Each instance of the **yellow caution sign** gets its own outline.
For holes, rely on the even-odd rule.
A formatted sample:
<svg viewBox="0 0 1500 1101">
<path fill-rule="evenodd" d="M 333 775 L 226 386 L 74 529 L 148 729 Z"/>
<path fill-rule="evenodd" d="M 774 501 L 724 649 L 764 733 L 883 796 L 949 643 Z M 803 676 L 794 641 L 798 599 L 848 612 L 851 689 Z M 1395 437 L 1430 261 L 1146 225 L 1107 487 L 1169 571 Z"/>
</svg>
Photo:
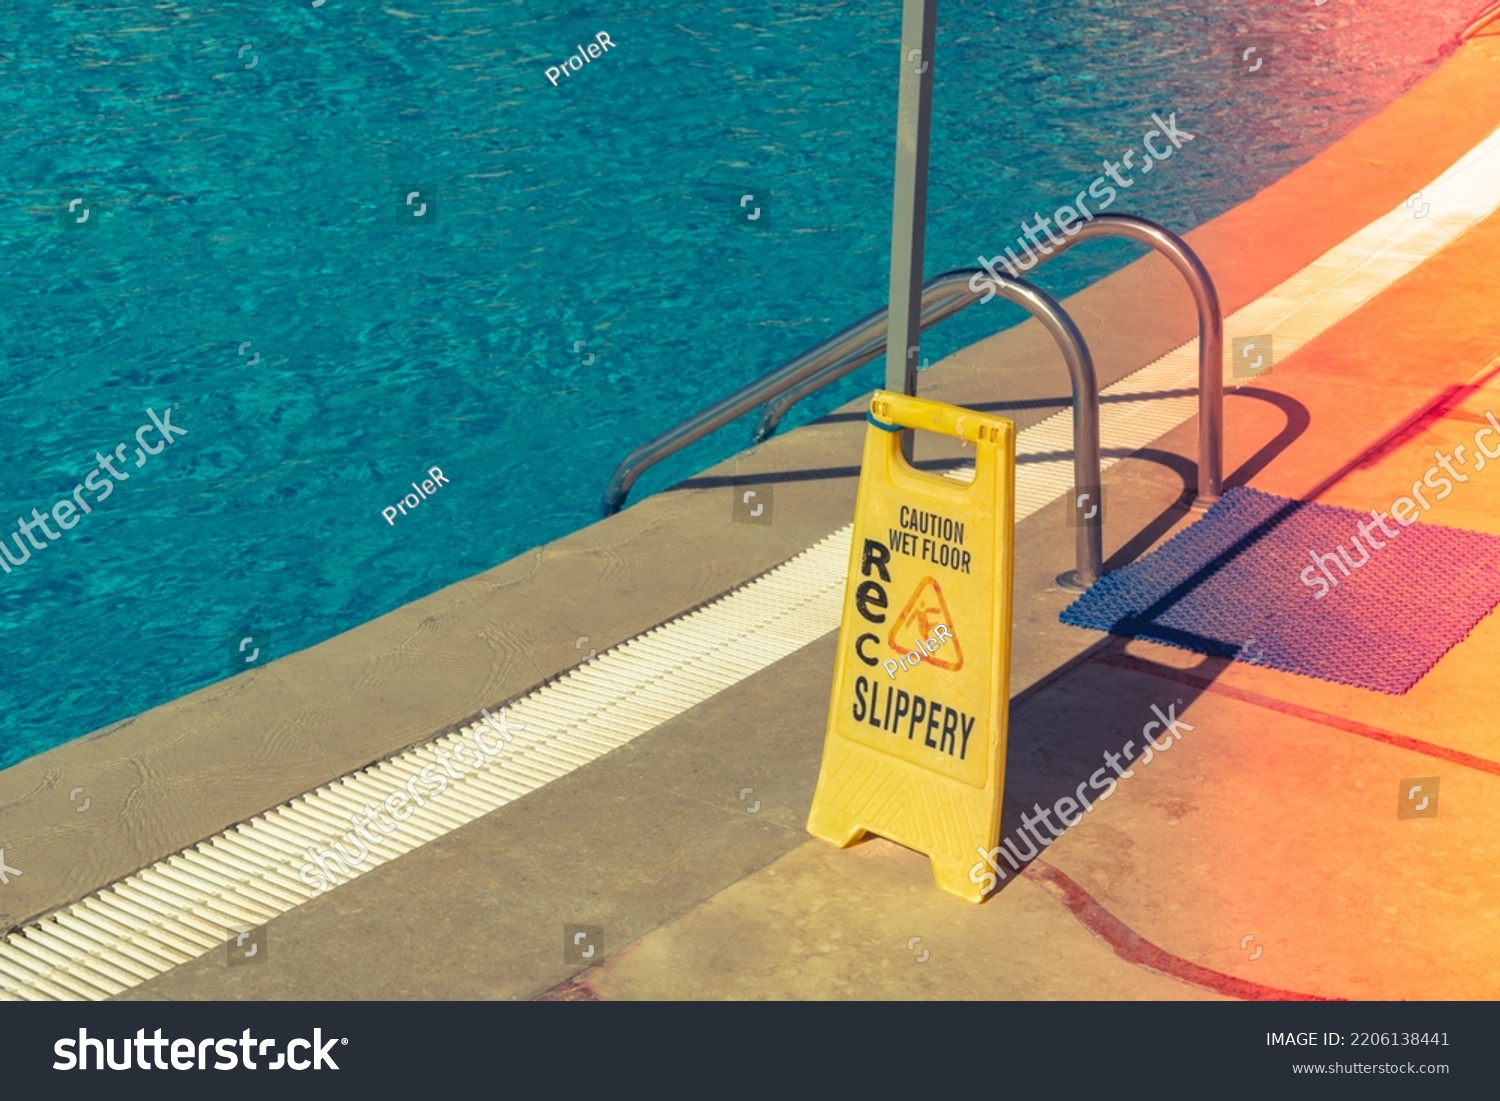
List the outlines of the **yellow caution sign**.
<svg viewBox="0 0 1500 1101">
<path fill-rule="evenodd" d="M 872 402 L 858 491 L 849 571 L 822 766 L 808 824 L 809 833 L 845 848 L 870 832 L 929 855 L 938 887 L 976 904 L 984 895 L 969 875 L 976 849 L 993 849 L 999 834 L 1008 717 L 1013 565 L 1015 434 L 1011 421 L 948 405 L 877 391 Z M 969 486 L 912 468 L 900 454 L 900 427 L 957 436 L 976 448 L 976 476 Z"/>
</svg>

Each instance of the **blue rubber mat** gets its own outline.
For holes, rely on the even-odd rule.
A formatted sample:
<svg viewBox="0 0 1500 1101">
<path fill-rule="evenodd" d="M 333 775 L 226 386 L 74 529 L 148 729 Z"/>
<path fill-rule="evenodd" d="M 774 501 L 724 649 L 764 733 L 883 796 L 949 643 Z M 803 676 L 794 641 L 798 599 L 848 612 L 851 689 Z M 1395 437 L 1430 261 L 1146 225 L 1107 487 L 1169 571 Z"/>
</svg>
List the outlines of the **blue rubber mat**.
<svg viewBox="0 0 1500 1101">
<path fill-rule="evenodd" d="M 1281 498 L 1241 486 L 1228 492 L 1197 522 L 1142 559 L 1104 577 L 1060 614 L 1061 622 L 1392 694 L 1404 694 L 1500 602 L 1500 537 L 1416 521 L 1409 528 L 1387 518 L 1384 529 L 1366 512 Z"/>
</svg>

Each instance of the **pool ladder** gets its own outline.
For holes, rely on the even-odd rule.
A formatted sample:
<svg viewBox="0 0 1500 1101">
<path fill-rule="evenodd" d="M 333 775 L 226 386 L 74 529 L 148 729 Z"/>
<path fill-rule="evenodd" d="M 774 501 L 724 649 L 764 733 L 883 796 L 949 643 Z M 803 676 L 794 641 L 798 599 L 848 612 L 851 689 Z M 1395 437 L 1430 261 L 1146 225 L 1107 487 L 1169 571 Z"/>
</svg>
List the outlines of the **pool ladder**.
<svg viewBox="0 0 1500 1101">
<path fill-rule="evenodd" d="M 648 468 L 763 404 L 754 442 L 769 438 L 793 405 L 886 352 L 888 309 L 881 309 L 630 452 L 614 471 L 603 499 L 603 515 L 612 515 L 622 507 L 634 483 Z M 1073 396 L 1074 482 L 1079 492 L 1097 492 L 1101 484 L 1098 386 L 1092 357 L 1078 327 L 1051 295 L 1027 282 L 975 268 L 941 274 L 923 285 L 921 324 L 923 330 L 989 296 L 989 291 L 1027 310 L 1058 343 L 1069 373 Z M 1124 237 L 1149 245 L 1167 258 L 1184 277 L 1194 297 L 1199 323 L 1199 432 L 1196 488 L 1188 494 L 1194 508 L 1208 508 L 1222 493 L 1223 320 L 1217 292 L 1204 265 L 1181 238 L 1155 222 L 1129 215 L 1101 215 L 1086 223 L 1039 260 L 1043 263 L 1082 241 L 1102 236 Z M 1073 591 L 1085 590 L 1102 575 L 1102 509 L 1079 521 L 1075 542 L 1075 568 L 1057 578 L 1060 586 Z"/>
</svg>

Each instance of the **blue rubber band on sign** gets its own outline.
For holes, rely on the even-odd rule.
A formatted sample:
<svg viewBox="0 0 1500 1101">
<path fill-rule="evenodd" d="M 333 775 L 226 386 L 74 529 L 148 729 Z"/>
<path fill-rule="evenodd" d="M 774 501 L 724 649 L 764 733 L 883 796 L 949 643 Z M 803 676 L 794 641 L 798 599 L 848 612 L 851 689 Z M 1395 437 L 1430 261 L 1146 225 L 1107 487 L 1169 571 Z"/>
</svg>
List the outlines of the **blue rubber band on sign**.
<svg viewBox="0 0 1500 1101">
<path fill-rule="evenodd" d="M 869 424 L 881 430 L 888 432 L 896 432 L 901 430 L 900 424 L 888 424 L 879 420 L 874 417 L 873 412 L 867 412 L 867 420 Z"/>
</svg>

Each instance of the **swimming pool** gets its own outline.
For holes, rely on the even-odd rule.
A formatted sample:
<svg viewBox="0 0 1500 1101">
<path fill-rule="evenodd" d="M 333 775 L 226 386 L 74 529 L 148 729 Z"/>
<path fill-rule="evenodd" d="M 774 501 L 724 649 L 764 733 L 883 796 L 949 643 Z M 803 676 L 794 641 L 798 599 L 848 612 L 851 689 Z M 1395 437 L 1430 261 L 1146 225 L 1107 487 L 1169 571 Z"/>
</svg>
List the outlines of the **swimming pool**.
<svg viewBox="0 0 1500 1101">
<path fill-rule="evenodd" d="M 26 517 L 72 495 L 108 449 L 130 440 L 115 491 L 1 577 L 0 767 L 230 675 L 246 637 L 262 661 L 304 648 L 594 520 L 608 471 L 628 449 L 884 303 L 898 3 L 769 4 L 734 16 L 689 3 L 423 8 L 144 3 L 81 11 L 19 0 L 0 35 L 0 66 L 11 122 L 5 130 L 3 415 L 7 461 L 0 515 Z M 1395 0 L 1362 5 L 1357 23 L 1338 1 L 1293 12 L 1269 0 L 1213 11 L 1171 3 L 1022 3 L 999 9 L 947 0 L 940 14 L 926 270 L 966 266 L 1014 239 L 1021 220 L 1053 209 L 1098 175 L 1100 158 L 1137 143 L 1151 113 L 1172 111 L 1196 139 L 1113 207 L 1187 230 L 1249 196 L 1354 126 L 1437 61 L 1438 46 L 1472 13 L 1470 0 L 1438 0 L 1416 17 Z M 633 493 L 636 500 L 746 446 L 747 422 L 657 467 Z M 1040 282 L 1067 294 L 1137 254 L 1102 244 L 1051 264 Z M 935 330 L 934 357 L 1020 319 L 996 302 Z M 1255 34 L 1276 39 L 1272 79 L 1235 78 L 1227 44 Z M 857 394 L 881 377 L 877 363 L 796 411 L 795 425 Z M 183 436 L 135 467 L 136 430 L 166 412 Z M 553 85 L 545 72 L 603 30 L 615 47 Z M 435 466 L 447 481 L 389 523 L 383 511 L 417 489 Z M 740 221 L 737 196 L 762 196 L 763 218 Z"/>
</svg>

